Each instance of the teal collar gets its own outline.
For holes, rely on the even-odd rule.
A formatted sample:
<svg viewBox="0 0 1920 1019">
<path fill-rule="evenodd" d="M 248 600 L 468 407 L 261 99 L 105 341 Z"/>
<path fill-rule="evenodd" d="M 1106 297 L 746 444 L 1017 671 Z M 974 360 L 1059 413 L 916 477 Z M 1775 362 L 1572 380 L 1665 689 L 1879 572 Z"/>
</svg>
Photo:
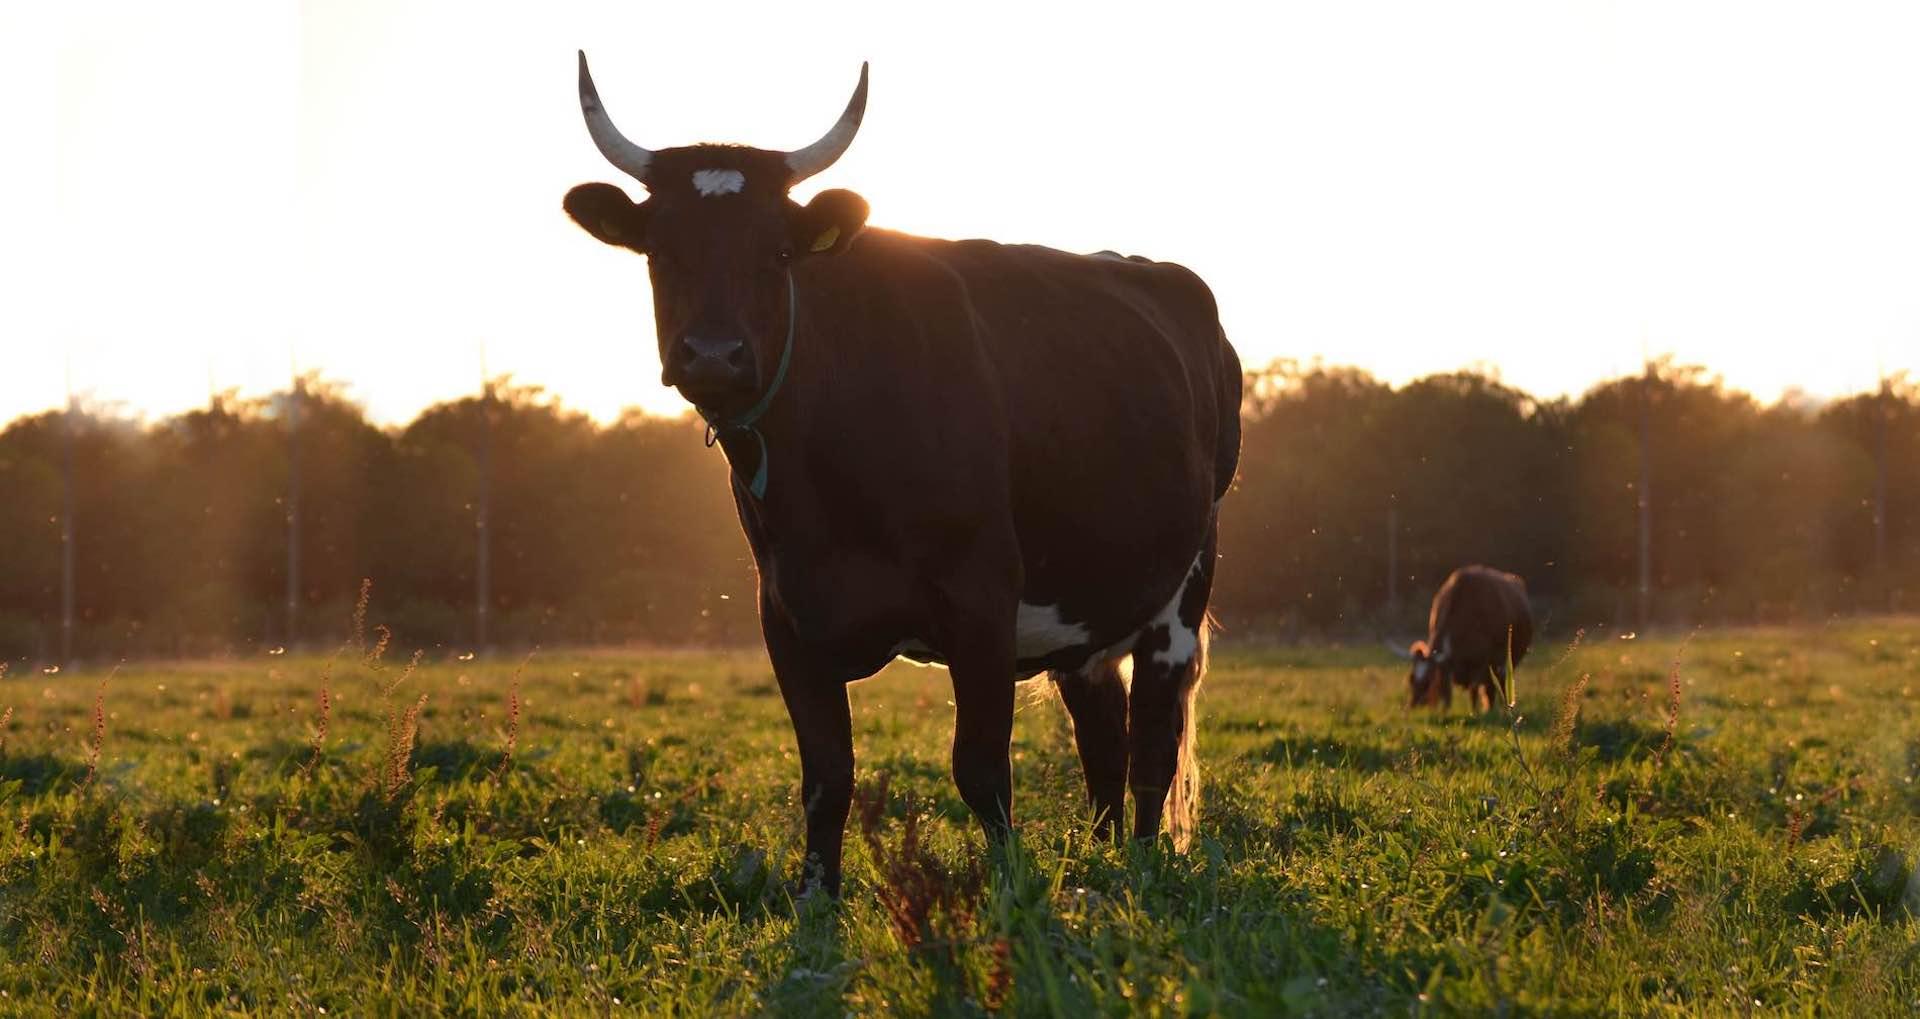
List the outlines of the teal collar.
<svg viewBox="0 0 1920 1019">
<path fill-rule="evenodd" d="M 758 462 L 754 473 L 746 486 L 755 499 L 764 499 L 768 476 L 768 450 L 765 440 L 756 424 L 766 413 L 787 375 L 793 349 L 797 320 L 797 294 L 790 268 L 787 272 L 789 300 L 789 322 L 783 350 L 771 383 L 755 404 L 740 414 L 732 417 L 717 417 L 696 406 L 697 410 L 708 425 L 705 438 L 706 445 L 710 447 L 723 436 L 744 432 L 750 434 L 758 446 Z"/>
</svg>

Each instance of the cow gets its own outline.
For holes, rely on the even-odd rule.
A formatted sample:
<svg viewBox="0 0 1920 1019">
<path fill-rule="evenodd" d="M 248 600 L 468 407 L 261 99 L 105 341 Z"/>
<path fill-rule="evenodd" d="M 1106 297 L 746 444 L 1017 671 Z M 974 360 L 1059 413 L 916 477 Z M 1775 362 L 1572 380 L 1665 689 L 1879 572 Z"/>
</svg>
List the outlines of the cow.
<svg viewBox="0 0 1920 1019">
<path fill-rule="evenodd" d="M 1504 701 L 1510 670 L 1524 659 L 1533 638 L 1533 621 L 1523 578 L 1478 564 L 1455 569 L 1441 586 L 1431 604 L 1427 639 L 1414 641 L 1405 656 L 1412 660 L 1408 679 L 1411 707 L 1442 705 L 1450 708 L 1455 684 L 1467 688 L 1475 711 L 1490 709 L 1496 692 Z"/>
<path fill-rule="evenodd" d="M 579 97 L 590 136 L 609 163 L 643 185 L 642 202 L 610 183 L 579 184 L 565 196 L 564 211 L 596 239 L 646 255 L 663 380 L 700 413 L 728 460 L 735 508 L 759 575 L 758 605 L 765 646 L 798 741 L 806 847 L 801 886 L 836 896 L 855 768 L 847 686 L 901 657 L 946 666 L 953 690 L 952 781 L 991 843 L 1012 837 L 1011 733 L 1017 680 L 1046 673 L 1056 685 L 1073 725 L 1095 826 L 1116 842 L 1130 789 L 1135 838 L 1156 840 L 1164 819 L 1177 847 L 1190 836 L 1198 788 L 1194 754 L 1195 693 L 1204 672 L 1220 503 L 1237 471 L 1242 374 L 1208 286 L 1180 265 L 979 240 L 939 240 L 867 226 L 868 202 L 850 190 L 826 189 L 801 206 L 788 190 L 832 165 L 851 143 L 866 111 L 867 67 L 838 122 L 814 143 L 790 152 L 709 143 L 651 151 L 627 139 L 611 121 L 580 54 Z"/>
</svg>

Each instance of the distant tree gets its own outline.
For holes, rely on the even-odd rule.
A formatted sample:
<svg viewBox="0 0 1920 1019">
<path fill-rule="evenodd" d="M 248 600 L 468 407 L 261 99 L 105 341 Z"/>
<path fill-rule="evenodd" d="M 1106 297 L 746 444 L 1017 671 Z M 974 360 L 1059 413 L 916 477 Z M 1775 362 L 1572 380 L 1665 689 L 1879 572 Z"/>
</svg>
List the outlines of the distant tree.
<svg viewBox="0 0 1920 1019">
<path fill-rule="evenodd" d="M 330 642 L 342 639 L 363 578 L 374 577 L 381 569 L 382 536 L 388 525 L 385 498 L 402 482 L 393 437 L 368 422 L 361 407 L 349 399 L 343 386 L 312 375 L 304 377 L 294 437 L 288 437 L 290 390 L 273 394 L 265 408 L 273 427 L 272 533 L 262 537 L 273 551 L 264 557 L 264 571 L 254 578 L 256 597 L 277 606 L 284 602 L 286 564 L 284 535 L 290 443 L 297 443 L 300 474 L 299 632 L 295 638 L 310 642 Z"/>
<path fill-rule="evenodd" d="M 756 576 L 732 500 L 727 464 L 717 448 L 705 448 L 701 441 L 704 425 L 692 418 L 664 419 L 630 411 L 597 438 L 585 473 L 595 480 L 590 516 L 602 526 L 596 539 L 606 568 L 595 573 L 597 584 L 581 593 L 600 608 L 602 632 L 613 637 L 669 643 L 751 640 L 757 633 Z"/>
<path fill-rule="evenodd" d="M 1389 627 L 1398 632 L 1424 620 L 1425 598 L 1457 565 L 1479 561 L 1515 570 L 1541 581 L 1543 593 L 1555 592 L 1567 496 L 1563 466 L 1566 407 L 1559 403 L 1544 406 L 1488 377 L 1467 372 L 1426 378 L 1397 391 L 1357 370 L 1280 364 L 1256 377 L 1254 411 L 1246 426 L 1238 491 L 1224 506 L 1220 600 L 1224 614 L 1240 611 L 1256 618 L 1286 616 L 1311 626 Z M 1399 532 L 1398 586 L 1405 595 L 1399 618 L 1378 620 L 1387 592 L 1389 504 Z"/>
<path fill-rule="evenodd" d="M 75 487 L 77 651 L 84 658 L 239 651 L 286 639 L 289 473 L 299 461 L 297 638 L 316 644 L 342 639 L 362 577 L 374 580 L 374 620 L 388 623 L 406 645 L 474 646 L 482 503 L 488 508 L 488 642 L 509 645 L 625 642 L 746 643 L 757 635 L 755 574 L 736 516 L 724 456 L 703 444 L 698 420 L 630 414 L 603 428 L 535 388 L 500 381 L 487 393 L 431 406 L 401 430 L 374 428 L 340 386 L 310 375 L 301 381 L 296 427 L 290 391 L 251 401 L 220 393 L 207 406 L 148 425 L 88 409 L 23 417 L 0 431 L 0 657 L 51 656 L 59 651 L 63 466 L 71 440 Z M 1649 436 L 1654 621 L 1672 623 L 1809 619 L 1835 612 L 1920 607 L 1920 385 L 1901 375 L 1884 390 L 1819 405 L 1795 395 L 1766 408 L 1700 369 L 1662 361 L 1643 374 L 1601 382 L 1578 400 L 1537 401 L 1482 372 L 1438 374 L 1395 389 L 1357 369 L 1280 362 L 1249 374 L 1240 475 L 1224 506 L 1216 611 L 1231 629 L 1405 636 L 1422 626 L 1428 596 L 1454 566 L 1481 561 L 1523 574 L 1547 620 L 1628 622 L 1636 617 L 1641 434 Z M 1388 605 L 1389 521 L 1396 545 L 1398 605 Z"/>
<path fill-rule="evenodd" d="M 231 393 L 213 398 L 207 408 L 178 415 L 146 431 L 142 444 L 151 469 L 146 484 L 122 498 L 137 504 L 141 527 L 133 537 L 143 545 L 127 562 L 146 575 L 124 609 L 144 632 L 143 639 L 130 642 L 135 649 L 160 648 L 175 654 L 213 652 L 264 639 L 276 601 L 264 596 L 260 579 L 272 573 L 278 548 L 276 482 L 284 472 L 271 425 L 260 416 L 260 403 L 237 401 Z M 127 505 L 113 515 L 120 518 L 135 508 Z"/>
<path fill-rule="evenodd" d="M 1862 607 L 1876 609 L 1920 606 L 1920 382 L 1901 373 L 1888 379 L 1882 391 L 1854 396 L 1828 405 L 1819 415 L 1819 426 L 1847 449 L 1847 488 L 1836 493 L 1835 518 L 1829 523 L 1837 564 L 1848 579 L 1859 582 Z M 1876 502 L 1884 499 L 1884 562 L 1879 561 L 1874 518 Z M 1878 491 L 1884 470 L 1884 491 Z"/>
<path fill-rule="evenodd" d="M 1394 393 L 1385 429 L 1385 460 L 1393 466 L 1392 494 L 1400 508 L 1403 575 L 1421 592 L 1433 592 L 1453 569 L 1467 563 L 1483 563 L 1524 575 L 1537 598 L 1559 594 L 1568 496 L 1566 481 L 1566 407 L 1558 403 L 1542 404 L 1486 375 L 1455 373 L 1417 380 Z M 1416 602 L 1413 615 L 1424 621 L 1426 604 Z"/>
<path fill-rule="evenodd" d="M 1315 627 L 1357 623 L 1363 611 L 1385 598 L 1384 551 L 1386 496 L 1394 487 L 1394 466 L 1386 456 L 1393 390 L 1360 370 L 1280 363 L 1251 380 L 1254 411 L 1245 424 L 1238 483 L 1222 507 L 1221 559 L 1217 584 L 1219 614 L 1230 626 L 1262 619 Z"/>
<path fill-rule="evenodd" d="M 62 448 L 63 414 L 56 411 L 16 420 L 0 433 L 0 658 L 51 658 L 56 647 L 61 576 Z"/>
<path fill-rule="evenodd" d="M 1570 429 L 1573 537 L 1569 556 L 1572 574 L 1583 578 L 1586 610 L 1630 620 L 1631 591 L 1637 583 L 1637 516 L 1640 431 L 1644 414 L 1650 439 L 1652 542 L 1656 619 L 1697 620 L 1744 570 L 1739 554 L 1730 556 L 1724 537 L 1729 531 L 1728 513 L 1735 511 L 1728 468 L 1737 461 L 1755 433 L 1760 411 L 1748 395 L 1730 391 L 1700 368 L 1663 361 L 1653 365 L 1649 374 L 1604 382 L 1588 392 L 1571 412 Z"/>
<path fill-rule="evenodd" d="M 92 654 L 109 654 L 138 645 L 146 609 L 164 580 L 148 547 L 163 540 L 171 521 L 146 497 L 154 479 L 155 460 L 139 425 L 83 409 L 71 416 L 51 412 L 15 422 L 0 440 L 0 483 L 10 484 L 3 501 L 19 499 L 34 517 L 11 519 L 25 534 L 5 536 L 6 572 L 14 572 L 13 557 L 18 554 L 27 580 L 15 593 L 39 602 L 17 606 L 14 622 L 0 629 L 8 655 L 51 654 L 58 648 L 60 592 L 60 544 L 65 446 L 71 426 L 74 490 L 76 647 Z M 24 484 L 19 492 L 10 487 L 15 481 Z"/>
</svg>

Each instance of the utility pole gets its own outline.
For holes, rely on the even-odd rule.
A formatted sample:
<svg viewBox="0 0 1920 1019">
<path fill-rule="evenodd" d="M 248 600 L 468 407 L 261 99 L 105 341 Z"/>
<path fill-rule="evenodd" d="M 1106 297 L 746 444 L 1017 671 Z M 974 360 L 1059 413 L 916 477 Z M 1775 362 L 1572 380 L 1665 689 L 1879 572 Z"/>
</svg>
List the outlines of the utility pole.
<svg viewBox="0 0 1920 1019">
<path fill-rule="evenodd" d="M 1387 510 L 1387 605 L 1389 617 L 1397 611 L 1398 605 L 1397 581 L 1398 577 L 1398 538 L 1397 497 L 1390 495 Z"/>
<path fill-rule="evenodd" d="M 482 355 L 483 390 L 480 404 L 480 432 L 478 454 L 478 488 L 476 502 L 476 576 L 475 653 L 483 653 L 487 643 L 490 594 L 490 506 L 491 430 L 494 405 L 494 394 L 492 381 L 485 379 L 484 349 Z"/>
<path fill-rule="evenodd" d="M 1653 364 L 1649 359 L 1645 365 L 1641 388 L 1641 397 L 1639 437 L 1639 478 L 1637 488 L 1638 534 L 1638 599 L 1637 612 L 1638 628 L 1645 629 L 1649 624 L 1652 581 L 1651 534 L 1651 453 L 1650 449 L 1651 413 L 1655 375 Z"/>
<path fill-rule="evenodd" d="M 1887 434 L 1891 387 L 1891 381 L 1883 374 L 1875 405 L 1876 415 L 1875 459 L 1876 467 L 1873 508 L 1874 560 L 1877 577 L 1883 585 L 1889 581 L 1890 564 L 1888 553 L 1887 517 L 1888 475 L 1887 450 Z"/>
<path fill-rule="evenodd" d="M 61 642 L 60 665 L 66 667 L 72 663 L 75 607 L 75 512 L 76 506 L 74 456 L 77 399 L 72 395 L 70 377 L 67 406 L 63 423 L 63 500 L 61 540 L 62 561 L 61 586 Z"/>
<path fill-rule="evenodd" d="M 296 370 L 289 395 L 287 418 L 288 466 L 287 505 L 285 621 L 286 646 L 291 647 L 297 642 L 299 632 L 300 554 L 301 539 L 300 516 L 301 492 L 301 465 L 299 435 L 300 415 L 304 392 L 304 382 Z"/>
</svg>

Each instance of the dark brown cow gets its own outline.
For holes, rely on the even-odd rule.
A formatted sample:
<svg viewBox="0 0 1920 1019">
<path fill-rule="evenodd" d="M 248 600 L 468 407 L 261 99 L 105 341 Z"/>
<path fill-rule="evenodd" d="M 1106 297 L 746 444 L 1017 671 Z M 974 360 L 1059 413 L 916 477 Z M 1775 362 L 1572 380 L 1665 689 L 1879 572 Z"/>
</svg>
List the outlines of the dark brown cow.
<svg viewBox="0 0 1920 1019">
<path fill-rule="evenodd" d="M 1442 585 L 1431 604 L 1428 639 L 1412 643 L 1409 653 L 1412 663 L 1409 675 L 1410 705 L 1451 705 L 1453 685 L 1467 687 L 1476 712 L 1491 707 L 1496 691 L 1504 700 L 1510 667 L 1519 665 L 1533 638 L 1533 623 L 1524 580 L 1516 575 L 1473 564 L 1454 571 Z"/>
<path fill-rule="evenodd" d="M 565 210 L 595 238 L 648 255 L 663 375 L 707 420 L 732 465 L 735 504 L 759 571 L 764 639 L 799 741 L 808 851 L 827 890 L 836 892 L 854 771 L 847 685 L 904 656 L 949 667 L 956 713 L 951 769 L 960 794 L 992 839 L 1011 828 L 1010 738 L 1017 678 L 1050 672 L 1072 718 L 1097 824 L 1116 839 L 1131 787 L 1136 837 L 1156 837 L 1164 816 L 1178 843 L 1189 834 L 1198 782 L 1193 757 L 1194 693 L 1203 672 L 1218 502 L 1231 485 L 1238 457 L 1241 372 L 1206 285 L 1177 265 L 975 240 L 947 241 L 866 228 L 867 202 L 849 191 L 826 190 L 802 207 L 788 189 L 831 164 L 851 142 L 865 109 L 866 70 L 841 120 L 817 143 L 791 153 L 709 144 L 649 152 L 622 137 L 604 112 L 581 56 L 579 92 L 590 132 L 604 155 L 647 189 L 639 204 L 611 184 L 583 184 L 567 194 Z M 1120 668 L 1132 656 L 1131 686 Z"/>
</svg>

